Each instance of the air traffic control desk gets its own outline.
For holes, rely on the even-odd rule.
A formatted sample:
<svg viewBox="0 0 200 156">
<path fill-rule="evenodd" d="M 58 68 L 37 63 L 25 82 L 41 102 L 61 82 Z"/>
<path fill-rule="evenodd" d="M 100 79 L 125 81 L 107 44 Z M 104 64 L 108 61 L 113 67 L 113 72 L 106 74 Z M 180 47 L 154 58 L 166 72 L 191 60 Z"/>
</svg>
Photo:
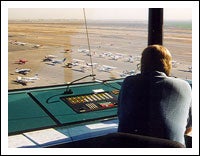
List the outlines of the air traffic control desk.
<svg viewBox="0 0 200 156">
<path fill-rule="evenodd" d="M 118 123 L 117 112 L 117 100 L 123 79 L 116 80 L 110 80 L 103 83 L 94 82 L 74 84 L 66 86 L 66 85 L 42 87 L 18 90 L 10 90 L 8 93 L 8 148 L 28 148 L 49 147 L 60 144 L 67 143 L 105 135 L 110 133 L 117 132 Z M 192 86 L 192 81 L 187 80 L 190 85 Z"/>
<path fill-rule="evenodd" d="M 74 84 L 67 86 L 66 85 L 42 87 L 28 89 L 8 91 L 8 95 L 8 147 L 46 147 L 58 144 L 99 136 L 117 131 L 118 124 L 117 113 L 117 99 L 123 78 L 117 80 L 110 80 L 103 83 L 94 82 Z"/>
</svg>

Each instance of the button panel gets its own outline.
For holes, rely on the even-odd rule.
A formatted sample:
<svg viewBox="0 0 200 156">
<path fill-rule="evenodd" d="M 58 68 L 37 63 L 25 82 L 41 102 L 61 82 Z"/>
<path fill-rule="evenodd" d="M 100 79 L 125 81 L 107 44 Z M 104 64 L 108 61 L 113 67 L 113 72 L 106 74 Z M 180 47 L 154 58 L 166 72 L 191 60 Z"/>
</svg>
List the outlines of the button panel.
<svg viewBox="0 0 200 156">
<path fill-rule="evenodd" d="M 103 92 L 99 93 L 94 93 L 81 95 L 75 96 L 69 96 L 61 97 L 61 101 L 62 100 L 68 105 L 76 112 L 78 113 L 82 113 L 87 112 L 100 110 L 117 107 L 117 93 L 113 94 L 113 92 Z"/>
</svg>

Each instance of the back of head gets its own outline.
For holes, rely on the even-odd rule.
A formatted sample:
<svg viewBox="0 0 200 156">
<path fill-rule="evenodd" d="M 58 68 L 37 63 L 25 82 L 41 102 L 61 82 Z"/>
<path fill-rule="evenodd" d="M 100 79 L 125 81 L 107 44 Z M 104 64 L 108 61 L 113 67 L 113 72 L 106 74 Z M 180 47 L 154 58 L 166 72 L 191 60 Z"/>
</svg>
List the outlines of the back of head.
<svg viewBox="0 0 200 156">
<path fill-rule="evenodd" d="M 141 64 L 141 73 L 145 72 L 158 71 L 163 72 L 168 76 L 169 76 L 171 71 L 172 65 L 172 57 L 168 49 L 161 45 L 149 45 L 148 47 L 144 49 L 142 53 Z"/>
</svg>

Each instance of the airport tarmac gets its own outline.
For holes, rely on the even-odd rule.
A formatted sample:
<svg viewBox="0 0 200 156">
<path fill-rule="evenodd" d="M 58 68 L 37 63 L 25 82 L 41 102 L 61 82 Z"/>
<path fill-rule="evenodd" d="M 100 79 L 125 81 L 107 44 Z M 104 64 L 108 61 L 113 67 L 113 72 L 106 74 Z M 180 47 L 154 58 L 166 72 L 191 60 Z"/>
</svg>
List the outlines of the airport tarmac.
<svg viewBox="0 0 200 156">
<path fill-rule="evenodd" d="M 45 23 L 9 23 L 8 44 L 8 89 L 31 88 L 31 87 L 64 84 L 91 74 L 96 74 L 95 78 L 100 80 L 122 78 L 121 74 L 125 71 L 135 70 L 135 72 L 139 72 L 137 66 L 140 62 L 140 56 L 142 51 L 147 45 L 146 40 L 147 32 L 137 28 L 126 29 L 118 28 L 112 29 L 110 26 L 99 29 L 99 27 L 94 26 L 89 28 L 89 34 L 90 48 L 88 46 L 84 25 L 77 25 L 62 23 L 57 24 Z M 185 79 L 192 79 L 192 73 L 187 69 L 192 63 L 192 58 L 191 43 L 190 36 L 184 36 L 185 40 L 184 41 L 176 38 L 176 34 L 172 33 L 174 38 L 168 39 L 166 37 L 165 44 L 172 53 L 173 58 L 176 62 L 175 66 L 172 70 L 172 76 L 179 77 Z M 15 82 L 13 82 L 19 74 L 14 72 L 16 68 L 29 68 L 32 70 L 25 76 L 32 77 L 37 73 L 40 79 L 23 86 Z M 52 65 L 51 62 L 44 62 L 43 59 L 48 55 L 56 55 L 56 59 L 60 59 L 67 58 L 64 63 Z M 65 65 L 72 62 L 73 59 L 84 60 L 84 63 L 79 63 L 79 65 L 68 69 Z M 100 70 L 103 66 L 116 67 L 109 72 L 101 71 Z M 18 59 L 25 59 L 29 61 L 24 64 L 17 64 Z M 94 77 L 89 77 L 78 82 L 92 81 Z M 88 65 L 86 68 L 86 63 L 95 63 L 98 65 L 92 67 Z M 84 49 L 90 49 L 90 53 L 84 52 Z M 133 62 L 128 59 L 133 58 Z M 184 31 L 181 32 L 185 35 Z"/>
</svg>

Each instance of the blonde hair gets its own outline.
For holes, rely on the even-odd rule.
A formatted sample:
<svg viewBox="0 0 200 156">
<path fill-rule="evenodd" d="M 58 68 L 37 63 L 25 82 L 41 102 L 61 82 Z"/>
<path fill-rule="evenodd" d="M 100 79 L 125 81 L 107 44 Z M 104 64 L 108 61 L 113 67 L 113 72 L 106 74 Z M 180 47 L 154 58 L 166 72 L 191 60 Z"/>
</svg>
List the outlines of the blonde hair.
<svg viewBox="0 0 200 156">
<path fill-rule="evenodd" d="M 142 53 L 141 64 L 141 73 L 145 72 L 154 71 L 158 71 L 163 72 L 168 76 L 169 76 L 171 71 L 172 65 L 172 57 L 168 49 L 161 45 L 149 45 L 148 47 L 144 49 Z"/>
</svg>

